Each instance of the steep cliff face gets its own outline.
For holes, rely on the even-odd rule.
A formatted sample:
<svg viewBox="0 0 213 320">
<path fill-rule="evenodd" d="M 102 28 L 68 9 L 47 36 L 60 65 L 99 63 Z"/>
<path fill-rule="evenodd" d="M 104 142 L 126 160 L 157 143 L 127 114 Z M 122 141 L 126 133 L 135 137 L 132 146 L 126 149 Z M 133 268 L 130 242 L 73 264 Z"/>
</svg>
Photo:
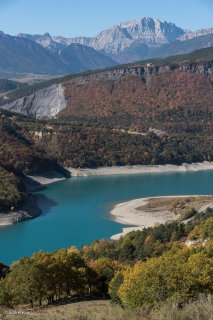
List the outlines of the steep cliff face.
<svg viewBox="0 0 213 320">
<path fill-rule="evenodd" d="M 70 85 L 75 84 L 85 84 L 89 82 L 108 81 L 116 81 L 122 78 L 126 78 L 135 76 L 139 76 L 144 82 L 149 82 L 150 78 L 153 76 L 159 75 L 163 73 L 172 72 L 191 72 L 197 74 L 213 75 L 213 61 L 208 61 L 210 62 L 194 63 L 170 64 L 157 65 L 153 65 L 149 63 L 141 65 L 142 64 L 136 64 L 132 66 L 120 67 L 113 69 L 109 69 L 105 71 L 83 75 L 79 75 L 72 80 L 68 82 Z"/>
<path fill-rule="evenodd" d="M 21 98 L 11 103 L 2 106 L 2 108 L 11 111 L 38 118 L 45 117 L 50 118 L 54 117 L 62 110 L 66 107 L 66 102 L 64 94 L 64 88 L 62 84 L 53 85 L 44 89 L 42 89 L 26 97 Z"/>
</svg>

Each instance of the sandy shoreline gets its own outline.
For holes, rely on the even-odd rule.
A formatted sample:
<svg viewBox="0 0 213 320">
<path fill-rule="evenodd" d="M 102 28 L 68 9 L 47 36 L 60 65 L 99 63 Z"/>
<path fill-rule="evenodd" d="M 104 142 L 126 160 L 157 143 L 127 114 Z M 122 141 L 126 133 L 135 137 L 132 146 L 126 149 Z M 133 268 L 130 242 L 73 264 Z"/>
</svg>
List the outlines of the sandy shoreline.
<svg viewBox="0 0 213 320">
<path fill-rule="evenodd" d="M 179 195 L 175 196 L 164 196 L 141 198 L 117 204 L 111 211 L 110 213 L 113 219 L 114 220 L 122 224 L 128 225 L 132 225 L 134 227 L 127 227 L 123 228 L 123 232 L 112 236 L 110 239 L 117 240 L 122 236 L 126 234 L 131 231 L 142 230 L 147 227 L 152 227 L 158 224 L 164 224 L 167 222 L 178 220 L 179 216 L 173 213 L 168 211 L 160 212 L 148 212 L 136 210 L 136 208 L 146 205 L 149 200 L 155 198 L 155 199 L 166 198 L 176 198 L 193 197 L 197 197 L 201 195 Z M 211 203 L 208 207 L 212 207 Z M 202 197 L 205 197 L 203 194 Z M 209 197 L 207 194 L 206 197 Z"/>
<path fill-rule="evenodd" d="M 66 168 L 71 174 L 71 176 L 75 176 L 84 177 L 92 176 L 115 175 L 132 174 L 145 173 L 155 173 L 178 172 L 198 171 L 209 170 L 213 170 L 213 162 L 212 162 L 204 161 L 206 162 L 198 163 L 194 163 L 190 164 L 184 163 L 181 166 L 168 164 L 169 165 L 148 165 L 122 166 L 104 167 L 100 167 L 96 169 L 82 168 L 77 169 L 73 168 Z"/>
<path fill-rule="evenodd" d="M 53 170 L 51 170 L 51 171 L 43 173 L 42 175 L 29 175 L 27 176 L 29 179 L 34 181 L 34 182 L 43 186 L 45 185 L 59 181 L 65 180 L 66 178 L 66 177 L 57 171 Z"/>
</svg>

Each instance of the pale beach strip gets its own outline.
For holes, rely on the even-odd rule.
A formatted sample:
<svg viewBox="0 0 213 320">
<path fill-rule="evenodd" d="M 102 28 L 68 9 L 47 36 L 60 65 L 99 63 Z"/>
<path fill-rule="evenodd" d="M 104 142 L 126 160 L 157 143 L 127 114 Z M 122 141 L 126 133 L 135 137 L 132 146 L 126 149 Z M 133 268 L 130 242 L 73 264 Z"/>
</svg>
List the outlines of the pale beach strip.
<svg viewBox="0 0 213 320">
<path fill-rule="evenodd" d="M 40 175 L 37 174 L 33 175 L 28 175 L 29 178 L 38 183 L 41 185 L 45 185 L 53 183 L 59 181 L 65 180 L 66 178 L 65 176 L 58 172 L 54 170 L 52 170 L 47 172 L 46 172 Z"/>
<path fill-rule="evenodd" d="M 84 168 L 66 168 L 71 174 L 71 176 L 75 176 L 84 177 L 93 176 L 116 175 L 132 174 L 147 173 L 156 173 L 177 172 L 200 171 L 209 170 L 213 170 L 213 162 L 204 161 L 206 162 L 188 164 L 184 163 L 181 165 L 173 165 L 169 164 L 165 165 L 143 165 L 123 166 L 101 167 L 96 169 Z"/>
<path fill-rule="evenodd" d="M 179 216 L 174 214 L 170 211 L 166 210 L 154 212 L 148 212 L 140 210 L 137 210 L 137 208 L 146 205 L 150 199 L 175 198 L 180 198 L 197 197 L 201 196 L 204 197 L 208 197 L 211 195 L 176 195 L 174 196 L 165 196 L 149 197 L 136 199 L 121 203 L 117 204 L 110 212 L 112 219 L 122 224 L 128 225 L 132 225 L 134 227 L 125 227 L 122 232 L 111 237 L 112 240 L 118 240 L 122 236 L 132 231 L 142 230 L 148 227 L 152 227 L 159 224 L 164 224 L 168 222 L 174 221 L 179 219 Z M 205 206 L 205 210 L 208 207 L 213 207 L 213 203 L 209 203 L 211 204 Z"/>
</svg>

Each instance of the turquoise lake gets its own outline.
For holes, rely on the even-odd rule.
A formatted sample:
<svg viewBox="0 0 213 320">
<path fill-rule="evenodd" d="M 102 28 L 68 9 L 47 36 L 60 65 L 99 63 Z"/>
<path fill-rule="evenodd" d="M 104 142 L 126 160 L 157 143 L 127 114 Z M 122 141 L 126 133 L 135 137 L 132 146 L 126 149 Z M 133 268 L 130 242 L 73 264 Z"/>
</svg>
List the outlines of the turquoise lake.
<svg viewBox="0 0 213 320">
<path fill-rule="evenodd" d="M 149 196 L 168 195 L 195 194 L 213 194 L 213 171 L 201 171 L 199 172 L 175 173 L 155 173 L 131 175 L 118 175 L 112 176 L 71 178 L 63 181 L 48 185 L 45 189 L 38 193 L 39 197 L 39 206 L 43 209 L 43 214 L 38 218 L 0 229 L 0 261 L 7 265 L 25 255 L 32 255 L 33 252 L 41 250 L 52 251 L 64 247 L 69 247 L 73 245 L 80 247 L 97 239 L 108 239 L 114 234 L 121 232 L 123 225 L 117 223 L 110 219 L 110 210 L 117 203 L 137 198 Z"/>
</svg>

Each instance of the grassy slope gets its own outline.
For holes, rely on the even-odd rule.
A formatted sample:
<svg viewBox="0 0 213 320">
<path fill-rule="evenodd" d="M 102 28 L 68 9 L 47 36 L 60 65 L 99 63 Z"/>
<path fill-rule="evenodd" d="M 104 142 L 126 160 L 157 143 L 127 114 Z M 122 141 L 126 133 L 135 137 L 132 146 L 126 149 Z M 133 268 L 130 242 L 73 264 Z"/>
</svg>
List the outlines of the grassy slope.
<svg viewBox="0 0 213 320">
<path fill-rule="evenodd" d="M 152 312 L 149 316 L 137 314 L 133 312 L 126 311 L 119 306 L 113 304 L 109 301 L 104 300 L 98 301 L 79 302 L 58 306 L 52 306 L 48 308 L 39 309 L 34 311 L 25 311 L 27 314 L 18 315 L 10 314 L 8 315 L 2 310 L 3 319 L 6 320 L 172 320 L 176 319 L 181 320 L 194 320 L 195 318 L 201 320 L 212 320 L 213 309 L 213 305 L 209 299 L 201 299 L 185 306 L 181 309 L 176 309 L 169 304 L 165 305 L 161 308 Z M 10 312 L 12 313 L 19 310 L 7 310 L 6 312 Z M 24 311 L 23 309 L 19 311 Z"/>
</svg>

